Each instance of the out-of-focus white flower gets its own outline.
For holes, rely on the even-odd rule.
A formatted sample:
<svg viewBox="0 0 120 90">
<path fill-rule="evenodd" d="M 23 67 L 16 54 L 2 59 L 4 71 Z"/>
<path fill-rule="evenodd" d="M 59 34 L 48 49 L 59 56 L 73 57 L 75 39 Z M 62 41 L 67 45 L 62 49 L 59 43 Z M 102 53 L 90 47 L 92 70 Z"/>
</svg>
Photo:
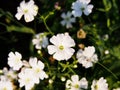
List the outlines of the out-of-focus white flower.
<svg viewBox="0 0 120 90">
<path fill-rule="evenodd" d="M 10 69 L 9 70 L 5 67 L 4 66 L 3 71 L 4 76 L 5 76 L 10 79 L 17 79 L 17 75 L 14 70 Z"/>
<path fill-rule="evenodd" d="M 115 90 L 120 90 L 120 88 L 115 88 L 117 89 L 112 89 Z"/>
<path fill-rule="evenodd" d="M 75 17 L 81 17 L 83 12 L 85 15 L 89 15 L 92 11 L 93 5 L 91 4 L 89 4 L 91 0 L 78 0 L 72 3 L 72 9 L 73 9 L 72 13 L 74 16 Z"/>
<path fill-rule="evenodd" d="M 109 50 L 105 50 L 104 52 L 106 55 L 109 54 Z"/>
<path fill-rule="evenodd" d="M 108 90 L 108 85 L 106 79 L 105 80 L 102 76 L 99 80 L 93 80 L 91 87 L 91 90 Z"/>
<path fill-rule="evenodd" d="M 8 65 L 12 68 L 14 69 L 12 70 L 19 70 L 22 66 L 23 65 L 21 59 L 22 59 L 22 55 L 18 52 L 15 52 L 15 54 L 12 52 L 11 52 L 7 55 L 9 56 L 8 59 Z"/>
<path fill-rule="evenodd" d="M 61 81 L 65 82 L 64 81 L 67 79 L 65 77 L 61 77 Z"/>
<path fill-rule="evenodd" d="M 61 17 L 64 19 L 60 22 L 62 26 L 66 26 L 66 28 L 72 28 L 72 24 L 70 24 L 75 22 L 75 18 L 73 16 L 72 18 L 72 13 L 68 11 L 66 14 L 64 13 L 61 14 Z"/>
<path fill-rule="evenodd" d="M 66 89 L 69 90 L 78 90 L 87 89 L 88 87 L 88 81 L 86 80 L 87 79 L 83 77 L 80 81 L 78 75 L 72 75 L 71 78 L 71 80 L 67 80 L 66 85 Z"/>
<path fill-rule="evenodd" d="M 48 75 L 44 72 L 43 68 L 44 70 L 44 62 L 43 64 L 40 60 L 39 62 L 35 56 L 34 58 L 30 58 L 29 63 L 32 68 L 34 75 L 34 76 L 37 80 L 37 83 L 39 83 L 39 79 L 43 80 L 44 78 L 48 78 Z"/>
<path fill-rule="evenodd" d="M 24 69 L 22 69 L 22 70 L 18 75 L 19 78 L 18 81 L 20 85 L 20 87 L 21 87 L 25 86 L 25 90 L 31 90 L 33 88 L 34 84 L 38 83 L 38 81 L 36 77 L 35 78 L 34 73 L 32 69 L 28 68 Z"/>
<path fill-rule="evenodd" d="M 33 42 L 33 46 L 34 44 L 36 49 L 40 49 L 43 48 L 41 47 L 46 48 L 48 44 L 48 39 L 45 34 L 46 33 L 38 33 L 40 34 L 36 34 L 32 41 Z"/>
<path fill-rule="evenodd" d="M 30 22 L 34 20 L 34 16 L 36 16 L 38 12 L 38 6 L 34 4 L 34 1 L 32 0 L 28 1 L 30 2 L 25 2 L 25 0 L 23 0 L 20 4 L 19 8 L 18 6 L 17 9 L 17 14 L 15 16 L 19 21 L 24 14 L 24 18 L 26 22 Z"/>
<path fill-rule="evenodd" d="M 4 77 L 0 77 L 0 90 L 14 90 L 13 87 L 13 85 L 11 81 L 5 77 L 3 76 Z"/>
<path fill-rule="evenodd" d="M 109 35 L 107 34 L 106 34 L 102 37 L 104 41 L 107 41 L 109 39 Z"/>
<path fill-rule="evenodd" d="M 51 79 L 50 78 L 48 82 L 51 84 L 53 83 L 53 80 Z"/>
<path fill-rule="evenodd" d="M 51 39 L 50 37 L 50 42 L 54 45 L 48 45 L 47 49 L 48 47 L 48 53 L 50 54 L 54 54 L 53 57 L 54 58 L 59 61 L 62 60 L 66 60 L 70 59 L 73 54 L 75 51 L 72 47 L 71 49 L 71 47 L 75 46 L 75 42 L 74 41 L 70 36 L 68 33 L 64 33 L 66 34 L 57 34 L 56 36 L 54 35 Z"/>
<path fill-rule="evenodd" d="M 77 52 L 77 56 L 76 56 L 78 60 L 79 63 L 82 64 L 83 67 L 88 68 L 93 66 L 93 63 L 96 63 L 98 60 L 97 55 L 95 53 L 95 47 L 93 46 L 88 46 L 87 48 L 86 46 L 84 50 L 81 50 L 81 49 Z"/>
</svg>

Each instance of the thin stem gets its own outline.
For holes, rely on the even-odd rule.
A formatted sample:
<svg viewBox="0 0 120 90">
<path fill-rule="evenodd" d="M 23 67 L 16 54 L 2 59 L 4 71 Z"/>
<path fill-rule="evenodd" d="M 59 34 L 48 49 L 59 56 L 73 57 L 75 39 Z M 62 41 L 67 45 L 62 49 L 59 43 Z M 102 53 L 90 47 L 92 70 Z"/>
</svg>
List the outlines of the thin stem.
<svg viewBox="0 0 120 90">
<path fill-rule="evenodd" d="M 76 74 L 72 68 L 70 67 L 67 68 L 74 74 Z"/>
<path fill-rule="evenodd" d="M 113 72 L 103 65 L 101 63 L 97 62 L 97 63 L 109 72 L 117 79 L 119 78 L 113 73 Z"/>
<path fill-rule="evenodd" d="M 50 29 L 46 23 L 46 19 L 43 18 L 43 22 L 46 28 L 52 36 L 53 35 L 55 34 L 50 30 Z"/>
</svg>

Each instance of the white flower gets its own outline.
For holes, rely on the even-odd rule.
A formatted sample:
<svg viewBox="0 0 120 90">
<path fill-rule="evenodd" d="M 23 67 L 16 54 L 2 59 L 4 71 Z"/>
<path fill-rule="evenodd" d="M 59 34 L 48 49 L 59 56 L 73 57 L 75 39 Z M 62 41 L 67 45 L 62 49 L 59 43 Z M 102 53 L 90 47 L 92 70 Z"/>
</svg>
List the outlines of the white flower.
<svg viewBox="0 0 120 90">
<path fill-rule="evenodd" d="M 69 90 L 78 90 L 87 89 L 88 87 L 88 80 L 87 82 L 86 78 L 82 78 L 80 81 L 78 75 L 72 75 L 71 78 L 71 80 L 67 80 L 66 85 L 66 89 Z"/>
<path fill-rule="evenodd" d="M 120 90 L 120 88 L 115 88 L 117 89 L 112 89 L 115 90 Z"/>
<path fill-rule="evenodd" d="M 85 15 L 89 15 L 92 11 L 93 5 L 88 3 L 90 3 L 90 0 L 77 0 L 77 1 L 72 3 L 72 9 L 73 9 L 72 13 L 74 16 L 75 17 L 81 17 L 82 15 L 82 11 Z M 88 6 L 88 4 L 89 4 L 89 5 Z"/>
<path fill-rule="evenodd" d="M 72 18 L 72 13 L 68 11 L 67 14 L 63 13 L 62 12 L 61 17 L 64 19 L 60 22 L 61 24 L 61 25 L 65 26 L 66 24 L 66 28 L 72 28 L 72 24 L 70 24 L 75 22 L 75 18 L 73 16 Z"/>
<path fill-rule="evenodd" d="M 55 45 L 48 45 L 47 49 L 48 47 L 48 53 L 50 54 L 54 54 L 53 57 L 54 58 L 58 60 L 58 61 L 62 60 L 66 60 L 70 59 L 73 54 L 75 51 L 73 48 L 70 48 L 76 45 L 75 44 L 74 40 L 70 37 L 68 33 L 64 33 L 66 34 L 57 34 L 56 36 L 54 35 L 50 40 L 51 43 Z"/>
<path fill-rule="evenodd" d="M 32 68 L 34 75 L 34 76 L 37 80 L 36 84 L 37 83 L 39 83 L 39 79 L 43 80 L 43 79 L 48 77 L 48 75 L 44 72 L 43 68 L 44 70 L 44 62 L 43 64 L 40 60 L 39 62 L 36 57 L 34 58 L 30 58 L 29 63 Z"/>
<path fill-rule="evenodd" d="M 15 16 L 19 21 L 24 14 L 24 18 L 26 22 L 30 22 L 34 20 L 34 16 L 36 16 L 38 12 L 38 6 L 35 5 L 33 0 L 28 1 L 30 2 L 25 2 L 25 0 L 23 0 L 20 4 L 20 5 L 17 9 L 17 14 Z"/>
<path fill-rule="evenodd" d="M 11 81 L 7 79 L 6 80 L 4 76 L 2 77 L 0 77 L 0 90 L 13 90 L 13 85 Z"/>
<path fill-rule="evenodd" d="M 34 73 L 32 69 L 28 68 L 24 69 L 22 69 L 22 70 L 18 75 L 19 78 L 18 81 L 20 83 L 20 87 L 21 87 L 25 86 L 25 90 L 31 90 L 32 89 L 34 85 L 37 81 L 36 76 L 35 78 Z"/>
<path fill-rule="evenodd" d="M 19 70 L 22 66 L 23 65 L 21 59 L 22 59 L 22 55 L 18 52 L 15 52 L 15 54 L 12 52 L 11 52 L 7 55 L 9 56 L 8 59 L 8 65 L 12 68 L 14 69 L 12 70 Z"/>
<path fill-rule="evenodd" d="M 44 33 L 39 33 L 38 35 L 37 33 L 32 41 L 34 46 L 35 44 L 35 47 L 36 49 L 40 49 L 43 48 L 41 47 L 46 48 L 48 44 L 48 39 Z"/>
<path fill-rule="evenodd" d="M 108 90 L 108 85 L 106 79 L 105 80 L 102 76 L 99 80 L 93 80 L 91 87 L 91 90 Z"/>
<path fill-rule="evenodd" d="M 96 63 L 98 60 L 97 55 L 95 53 L 95 48 L 92 46 L 87 46 L 89 47 L 85 47 L 84 51 L 80 49 L 77 53 L 77 58 L 79 63 L 82 64 L 83 67 L 88 68 L 93 66 L 93 63 Z"/>
<path fill-rule="evenodd" d="M 109 54 L 109 50 L 105 50 L 104 52 L 106 55 Z"/>
<path fill-rule="evenodd" d="M 3 71 L 4 76 L 8 77 L 10 79 L 17 79 L 17 75 L 14 70 L 10 69 L 9 70 L 5 67 L 4 66 Z"/>
</svg>

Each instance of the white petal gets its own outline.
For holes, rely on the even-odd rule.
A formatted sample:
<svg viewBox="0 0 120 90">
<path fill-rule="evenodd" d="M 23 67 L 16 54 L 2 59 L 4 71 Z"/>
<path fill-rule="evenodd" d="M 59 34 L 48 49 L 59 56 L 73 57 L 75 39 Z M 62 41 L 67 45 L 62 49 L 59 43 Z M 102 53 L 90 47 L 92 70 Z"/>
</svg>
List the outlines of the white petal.
<svg viewBox="0 0 120 90">
<path fill-rule="evenodd" d="M 79 79 L 78 75 L 73 75 L 71 78 L 72 81 L 75 82 L 79 81 Z"/>
<path fill-rule="evenodd" d="M 63 19 L 66 18 L 66 14 L 64 13 L 62 13 L 61 16 Z"/>
<path fill-rule="evenodd" d="M 57 47 L 53 45 L 48 45 L 47 50 L 48 48 L 48 52 L 49 54 L 53 54 L 57 51 Z"/>
<path fill-rule="evenodd" d="M 64 20 L 63 20 L 59 23 L 63 26 L 67 25 L 66 24 L 66 21 Z"/>
<path fill-rule="evenodd" d="M 24 13 L 19 13 L 19 12 L 14 16 L 18 19 L 16 20 L 20 20 L 22 18 L 23 14 Z"/>
<path fill-rule="evenodd" d="M 89 15 L 92 11 L 93 5 L 89 5 L 85 8 L 84 13 L 85 15 Z"/>
<path fill-rule="evenodd" d="M 34 20 L 34 16 L 30 14 L 26 14 L 25 13 L 24 18 L 26 22 L 30 22 Z"/>
<path fill-rule="evenodd" d="M 65 56 L 64 52 L 57 51 L 53 56 L 53 58 L 57 59 L 58 61 L 63 60 L 65 60 L 65 58 L 64 54 Z"/>
<path fill-rule="evenodd" d="M 74 17 L 81 17 L 82 15 L 82 11 L 81 10 L 77 11 L 79 10 L 74 10 L 73 12 L 72 10 L 72 15 L 73 13 Z"/>
<path fill-rule="evenodd" d="M 38 66 L 42 69 L 44 69 L 44 63 L 40 61 L 38 61 Z"/>
</svg>

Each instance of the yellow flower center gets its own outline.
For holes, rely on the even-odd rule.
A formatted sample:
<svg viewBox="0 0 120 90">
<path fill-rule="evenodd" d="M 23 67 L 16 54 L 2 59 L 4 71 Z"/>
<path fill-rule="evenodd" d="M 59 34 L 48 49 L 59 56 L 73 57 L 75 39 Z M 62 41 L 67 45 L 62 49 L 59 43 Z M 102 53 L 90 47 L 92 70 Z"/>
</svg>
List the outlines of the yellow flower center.
<svg viewBox="0 0 120 90">
<path fill-rule="evenodd" d="M 6 86 L 5 88 L 4 86 L 3 90 L 7 90 Z"/>
<path fill-rule="evenodd" d="M 28 11 L 28 9 L 24 9 L 24 13 L 27 13 Z"/>
<path fill-rule="evenodd" d="M 96 90 L 98 90 L 98 85 L 95 85 L 94 88 Z"/>
<path fill-rule="evenodd" d="M 39 73 L 41 70 L 38 68 L 36 68 L 35 72 L 36 70 L 36 73 Z"/>
<path fill-rule="evenodd" d="M 77 83 L 74 87 L 77 89 L 78 87 L 79 89 L 79 85 Z"/>
<path fill-rule="evenodd" d="M 28 83 L 30 82 L 30 78 L 26 78 L 25 82 Z"/>
<path fill-rule="evenodd" d="M 60 50 L 63 50 L 64 48 L 63 44 L 62 46 L 61 44 L 59 47 Z"/>
</svg>

